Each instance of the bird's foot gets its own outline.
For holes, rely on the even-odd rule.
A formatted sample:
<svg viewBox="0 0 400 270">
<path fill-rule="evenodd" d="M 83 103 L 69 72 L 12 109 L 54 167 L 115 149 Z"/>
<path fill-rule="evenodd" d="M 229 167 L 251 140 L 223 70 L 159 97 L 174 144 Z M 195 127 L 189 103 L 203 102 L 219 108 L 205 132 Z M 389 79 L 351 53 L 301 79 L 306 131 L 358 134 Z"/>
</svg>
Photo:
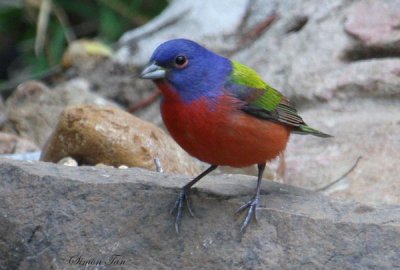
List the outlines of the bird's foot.
<svg viewBox="0 0 400 270">
<path fill-rule="evenodd" d="M 240 207 L 236 212 L 236 214 L 237 214 L 245 210 L 246 208 L 247 210 L 248 208 L 246 217 L 243 222 L 240 230 L 243 234 L 250 223 L 251 220 L 254 216 L 254 218 L 257 222 L 258 216 L 258 212 L 257 212 L 259 204 L 259 196 L 256 195 L 256 196 L 245 204 Z"/>
<path fill-rule="evenodd" d="M 179 226 L 180 220 L 182 216 L 182 212 L 184 207 L 185 201 L 186 203 L 186 207 L 188 210 L 189 214 L 193 217 L 194 215 L 190 205 L 189 197 L 190 189 L 188 189 L 182 188 L 182 189 L 177 199 L 173 208 L 170 212 L 172 215 L 175 211 L 176 212 L 175 223 L 175 229 L 178 234 L 179 232 Z"/>
</svg>

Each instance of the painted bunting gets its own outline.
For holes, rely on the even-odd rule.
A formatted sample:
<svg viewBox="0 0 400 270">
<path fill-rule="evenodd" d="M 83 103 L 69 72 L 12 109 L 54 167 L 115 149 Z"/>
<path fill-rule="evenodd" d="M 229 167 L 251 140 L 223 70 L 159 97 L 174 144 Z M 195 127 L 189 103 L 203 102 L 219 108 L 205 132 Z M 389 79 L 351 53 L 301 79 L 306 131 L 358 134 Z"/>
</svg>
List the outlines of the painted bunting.
<svg viewBox="0 0 400 270">
<path fill-rule="evenodd" d="M 175 229 L 179 233 L 179 224 L 185 204 L 189 212 L 193 216 L 189 201 L 190 188 L 206 175 L 221 165 L 226 165 L 234 167 L 241 167 L 258 164 L 258 174 L 256 191 L 253 198 L 238 209 L 238 213 L 247 209 L 247 213 L 241 227 L 241 232 L 245 230 L 253 217 L 257 220 L 257 209 L 259 204 L 260 188 L 263 172 L 267 162 L 277 157 L 286 147 L 290 133 L 309 134 L 321 137 L 331 137 L 327 134 L 310 127 L 304 122 L 288 99 L 261 79 L 253 69 L 214 53 L 192 41 L 184 39 L 174 39 L 161 44 L 154 52 L 150 60 L 150 64 L 142 71 L 141 78 L 153 80 L 162 93 L 161 112 L 163 120 L 168 130 L 177 143 L 190 154 L 211 166 L 187 184 L 183 186 L 174 207 L 171 212 L 176 212 L 175 223 Z"/>
</svg>

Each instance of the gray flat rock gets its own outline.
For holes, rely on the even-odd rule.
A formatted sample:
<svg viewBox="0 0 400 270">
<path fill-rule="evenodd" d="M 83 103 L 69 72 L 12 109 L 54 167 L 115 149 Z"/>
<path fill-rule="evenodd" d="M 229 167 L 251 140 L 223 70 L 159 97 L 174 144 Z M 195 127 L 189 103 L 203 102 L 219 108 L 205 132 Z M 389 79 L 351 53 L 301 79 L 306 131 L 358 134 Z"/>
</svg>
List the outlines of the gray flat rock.
<svg viewBox="0 0 400 270">
<path fill-rule="evenodd" d="M 187 177 L 161 174 L 141 169 L 117 169 L 90 167 L 69 167 L 40 162 L 26 162 L 0 159 L 0 237 L 0 269 L 184 269 L 395 269 L 400 267 L 400 206 L 383 205 L 372 207 L 353 202 L 338 201 L 314 192 L 269 181 L 263 181 L 259 222 L 251 224 L 243 236 L 238 232 L 243 217 L 235 217 L 234 212 L 242 204 L 249 199 L 254 191 L 256 181 L 254 177 L 238 175 L 219 175 L 209 176 L 202 180 L 192 193 L 192 202 L 196 217 L 191 218 L 185 211 L 182 221 L 180 235 L 174 233 L 173 218 L 169 213 L 181 186 L 188 181 Z"/>
</svg>

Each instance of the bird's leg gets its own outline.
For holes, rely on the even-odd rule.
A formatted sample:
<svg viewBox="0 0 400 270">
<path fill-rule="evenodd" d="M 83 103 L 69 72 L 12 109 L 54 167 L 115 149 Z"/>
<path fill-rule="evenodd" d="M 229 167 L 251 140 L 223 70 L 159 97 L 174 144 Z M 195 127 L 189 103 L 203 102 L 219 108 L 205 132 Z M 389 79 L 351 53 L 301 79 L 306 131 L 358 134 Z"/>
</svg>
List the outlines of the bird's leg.
<svg viewBox="0 0 400 270">
<path fill-rule="evenodd" d="M 239 208 L 236 213 L 242 212 L 243 210 L 248 209 L 246 217 L 241 227 L 240 231 L 243 233 L 246 229 L 250 222 L 253 216 L 257 222 L 258 215 L 257 210 L 259 203 L 260 190 L 261 186 L 261 182 L 263 174 L 266 165 L 267 164 L 263 163 L 262 164 L 258 164 L 258 175 L 256 192 L 254 197 L 248 202 Z"/>
<path fill-rule="evenodd" d="M 178 234 L 179 232 L 179 223 L 182 215 L 182 211 L 184 207 L 185 202 L 186 202 L 186 206 L 191 216 L 194 216 L 190 206 L 189 197 L 191 187 L 201 179 L 209 173 L 214 170 L 219 166 L 216 165 L 211 165 L 211 166 L 196 177 L 191 181 L 185 185 L 183 186 L 177 199 L 174 208 L 171 210 L 171 214 L 175 212 L 176 211 L 175 225 L 175 229 Z"/>
</svg>

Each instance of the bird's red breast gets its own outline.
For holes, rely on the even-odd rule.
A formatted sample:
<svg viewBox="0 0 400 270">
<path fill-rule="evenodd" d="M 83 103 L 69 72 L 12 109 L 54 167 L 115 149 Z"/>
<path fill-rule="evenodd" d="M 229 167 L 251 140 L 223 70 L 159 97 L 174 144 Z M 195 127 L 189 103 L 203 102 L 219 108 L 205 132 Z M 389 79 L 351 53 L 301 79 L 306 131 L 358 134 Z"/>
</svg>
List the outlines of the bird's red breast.
<svg viewBox="0 0 400 270">
<path fill-rule="evenodd" d="M 256 118 L 240 110 L 238 100 L 227 94 L 222 95 L 213 100 L 207 97 L 202 97 L 189 103 L 183 102 L 180 97 L 170 85 L 164 81 L 157 81 L 156 84 L 163 93 L 164 99 L 161 105 L 161 111 L 163 120 L 172 137 L 176 140 L 178 144 L 190 154 L 199 159 L 205 162 L 216 165 L 227 165 L 235 167 L 242 167 L 257 164 L 264 163 L 276 157 L 285 149 L 290 133 L 290 128 L 281 124 Z"/>
</svg>

